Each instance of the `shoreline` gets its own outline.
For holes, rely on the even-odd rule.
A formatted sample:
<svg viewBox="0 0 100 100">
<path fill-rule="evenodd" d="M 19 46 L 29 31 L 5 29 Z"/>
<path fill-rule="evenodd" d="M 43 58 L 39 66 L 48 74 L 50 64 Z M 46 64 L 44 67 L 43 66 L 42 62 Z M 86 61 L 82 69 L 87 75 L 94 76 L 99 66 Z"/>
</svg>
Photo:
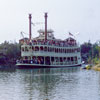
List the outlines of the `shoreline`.
<svg viewBox="0 0 100 100">
<path fill-rule="evenodd" d="M 100 71 L 100 64 L 98 64 L 94 66 L 91 68 L 96 71 Z"/>
</svg>

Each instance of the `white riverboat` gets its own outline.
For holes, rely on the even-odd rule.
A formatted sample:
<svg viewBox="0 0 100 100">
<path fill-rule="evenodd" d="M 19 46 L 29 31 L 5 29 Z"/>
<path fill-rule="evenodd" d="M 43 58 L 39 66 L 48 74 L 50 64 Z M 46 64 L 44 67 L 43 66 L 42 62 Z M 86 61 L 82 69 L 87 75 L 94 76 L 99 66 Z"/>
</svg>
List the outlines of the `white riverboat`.
<svg viewBox="0 0 100 100">
<path fill-rule="evenodd" d="M 48 68 L 52 68 L 50 67 L 54 68 L 69 67 L 73 67 L 77 66 L 76 67 L 81 65 L 81 58 L 80 51 L 80 47 L 76 40 L 73 38 L 71 36 L 64 40 L 58 39 L 55 38 L 53 32 L 53 30 L 49 29 L 47 29 L 47 13 L 45 13 L 45 29 L 43 30 L 41 29 L 37 32 L 39 32 L 39 36 L 35 38 L 32 38 L 31 35 L 31 23 L 32 25 L 31 18 L 31 14 L 29 14 L 29 39 L 23 39 L 19 41 L 22 42 L 21 49 L 21 57 L 19 61 L 18 59 L 16 66 L 17 64 L 18 68 L 45 68 L 43 67 Z M 72 35 L 71 33 L 68 34 Z"/>
</svg>

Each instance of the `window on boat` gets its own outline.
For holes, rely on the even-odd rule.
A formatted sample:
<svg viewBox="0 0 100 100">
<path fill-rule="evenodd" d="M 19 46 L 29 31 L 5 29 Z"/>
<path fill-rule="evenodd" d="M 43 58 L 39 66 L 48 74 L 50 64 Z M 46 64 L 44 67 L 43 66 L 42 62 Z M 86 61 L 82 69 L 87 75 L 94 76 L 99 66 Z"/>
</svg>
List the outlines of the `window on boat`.
<svg viewBox="0 0 100 100">
<path fill-rule="evenodd" d="M 28 48 L 31 49 L 31 46 Z"/>
<path fill-rule="evenodd" d="M 29 48 L 25 47 L 25 51 L 28 51 L 28 49 Z"/>
<path fill-rule="evenodd" d="M 69 49 L 69 53 L 71 53 L 71 49 Z"/>
<path fill-rule="evenodd" d="M 27 58 L 29 57 L 25 56 L 25 60 L 29 59 Z"/>
<path fill-rule="evenodd" d="M 21 51 L 24 51 L 24 47 L 23 48 L 22 46 Z"/>
<path fill-rule="evenodd" d="M 60 50 L 61 52 L 62 54 L 62 49 Z"/>
<path fill-rule="evenodd" d="M 48 46 L 48 51 L 49 53 L 50 49 Z"/>
<path fill-rule="evenodd" d="M 55 47 L 55 52 L 57 52 L 57 49 Z"/>
<path fill-rule="evenodd" d="M 64 61 L 66 61 L 66 57 L 64 57 Z"/>
<path fill-rule="evenodd" d="M 54 57 L 51 57 L 51 61 L 53 62 L 54 61 Z"/>
<path fill-rule="evenodd" d="M 50 46 L 50 52 L 52 52 L 52 48 Z"/>
<path fill-rule="evenodd" d="M 55 57 L 55 61 L 58 62 L 59 60 L 59 58 L 57 57 Z"/>
<path fill-rule="evenodd" d="M 76 52 L 80 52 L 80 48 L 76 48 Z"/>
<path fill-rule="evenodd" d="M 29 55 L 28 60 L 31 60 L 31 57 Z"/>
<path fill-rule="evenodd" d="M 74 60 L 75 58 L 75 61 L 77 61 L 77 57 L 75 56 Z"/>
<path fill-rule="evenodd" d="M 80 48 L 79 49 L 78 47 L 77 52 L 80 52 Z"/>
<path fill-rule="evenodd" d="M 48 56 L 46 57 L 45 58 L 45 64 L 50 65 L 50 57 Z"/>
<path fill-rule="evenodd" d="M 44 57 L 40 56 L 38 56 L 38 57 L 33 59 L 33 62 L 39 64 L 44 64 Z"/>
<path fill-rule="evenodd" d="M 32 49 L 34 52 L 34 47 L 32 45 Z"/>
<path fill-rule="evenodd" d="M 73 49 L 69 49 L 71 50 L 71 53 L 73 53 Z"/>
<path fill-rule="evenodd" d="M 67 49 L 67 53 L 69 53 L 69 49 Z"/>
<path fill-rule="evenodd" d="M 56 50 L 58 54 L 58 47 Z"/>
<path fill-rule="evenodd" d="M 70 57 L 67 57 L 67 61 L 70 61 Z"/>
<path fill-rule="evenodd" d="M 65 53 L 67 53 L 67 50 L 65 48 Z"/>
<path fill-rule="evenodd" d="M 52 48 L 53 53 L 54 52 L 54 48 Z"/>
<path fill-rule="evenodd" d="M 41 45 L 40 50 L 43 51 L 43 47 Z"/>
<path fill-rule="evenodd" d="M 47 51 L 47 47 L 44 47 L 44 51 Z"/>
<path fill-rule="evenodd" d="M 22 59 L 23 61 L 25 58 L 25 56 L 21 57 Z"/>
<path fill-rule="evenodd" d="M 53 52 L 53 48 L 50 48 L 50 51 Z"/>
<path fill-rule="evenodd" d="M 71 61 L 73 61 L 73 57 L 71 57 Z"/>
<path fill-rule="evenodd" d="M 60 62 L 63 62 L 63 60 L 61 56 L 60 58 Z"/>
<path fill-rule="evenodd" d="M 77 52 L 77 49 L 74 49 L 75 52 Z"/>
<path fill-rule="evenodd" d="M 65 52 L 64 48 L 63 50 L 63 54 Z"/>
<path fill-rule="evenodd" d="M 73 49 L 73 54 L 75 51 L 75 49 Z"/>
<path fill-rule="evenodd" d="M 35 51 L 39 51 L 39 47 L 37 45 L 35 48 Z"/>
<path fill-rule="evenodd" d="M 59 51 L 60 53 L 60 48 Z"/>
<path fill-rule="evenodd" d="M 54 52 L 56 52 L 56 48 L 54 48 Z"/>
<path fill-rule="evenodd" d="M 31 45 L 29 48 L 30 52 L 32 49 Z"/>
<path fill-rule="evenodd" d="M 74 54 L 75 53 L 75 49 L 73 49 Z"/>
<path fill-rule="evenodd" d="M 62 49 L 62 53 L 64 53 L 64 49 Z"/>
</svg>

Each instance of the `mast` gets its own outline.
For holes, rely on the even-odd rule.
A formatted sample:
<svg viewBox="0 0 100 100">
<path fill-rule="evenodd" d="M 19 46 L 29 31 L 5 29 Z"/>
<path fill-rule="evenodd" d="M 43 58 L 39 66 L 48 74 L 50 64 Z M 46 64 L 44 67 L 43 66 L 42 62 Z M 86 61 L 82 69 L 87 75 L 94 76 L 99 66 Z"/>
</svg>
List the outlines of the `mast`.
<svg viewBox="0 0 100 100">
<path fill-rule="evenodd" d="M 45 43 L 47 39 L 47 18 L 48 16 L 46 12 L 44 18 L 45 16 Z"/>
<path fill-rule="evenodd" d="M 31 34 L 32 36 L 31 31 L 31 19 L 32 17 L 30 13 L 29 16 L 29 40 L 31 40 Z"/>
</svg>

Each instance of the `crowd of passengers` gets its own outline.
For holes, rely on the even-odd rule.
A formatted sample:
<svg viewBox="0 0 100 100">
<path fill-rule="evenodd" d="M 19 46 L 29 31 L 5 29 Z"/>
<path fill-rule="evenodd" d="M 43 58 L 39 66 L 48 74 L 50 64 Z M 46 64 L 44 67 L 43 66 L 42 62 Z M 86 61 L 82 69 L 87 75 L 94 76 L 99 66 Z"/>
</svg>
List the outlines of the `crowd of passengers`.
<svg viewBox="0 0 100 100">
<path fill-rule="evenodd" d="M 21 62 L 19 63 L 21 63 L 34 64 L 44 64 L 44 60 L 41 58 L 42 59 L 37 58 L 33 58 L 33 60 L 26 60 L 28 59 L 24 60 L 26 59 L 22 60 L 18 60 L 17 63 Z"/>
<path fill-rule="evenodd" d="M 74 40 L 62 41 L 48 40 L 44 41 L 46 40 L 32 40 L 32 41 L 28 43 L 28 44 L 32 45 L 30 44 L 38 45 L 36 44 L 45 45 L 52 45 L 64 47 L 69 46 L 75 46 L 76 45 L 76 41 Z"/>
<path fill-rule="evenodd" d="M 37 58 L 33 58 L 32 60 L 24 59 L 24 60 L 17 60 L 16 63 L 26 63 L 26 64 L 44 64 L 44 59 L 43 58 L 39 58 L 37 57 Z M 60 62 L 67 62 L 68 61 L 68 62 L 74 61 L 71 59 L 71 60 L 68 60 L 68 59 L 60 59 Z M 48 60 L 45 61 L 45 64 L 50 65 L 50 61 Z M 55 62 L 59 62 L 59 60 L 58 59 L 55 59 Z M 51 61 L 51 62 L 54 62 L 54 61 Z M 77 61 L 77 60 L 74 60 Z"/>
</svg>

